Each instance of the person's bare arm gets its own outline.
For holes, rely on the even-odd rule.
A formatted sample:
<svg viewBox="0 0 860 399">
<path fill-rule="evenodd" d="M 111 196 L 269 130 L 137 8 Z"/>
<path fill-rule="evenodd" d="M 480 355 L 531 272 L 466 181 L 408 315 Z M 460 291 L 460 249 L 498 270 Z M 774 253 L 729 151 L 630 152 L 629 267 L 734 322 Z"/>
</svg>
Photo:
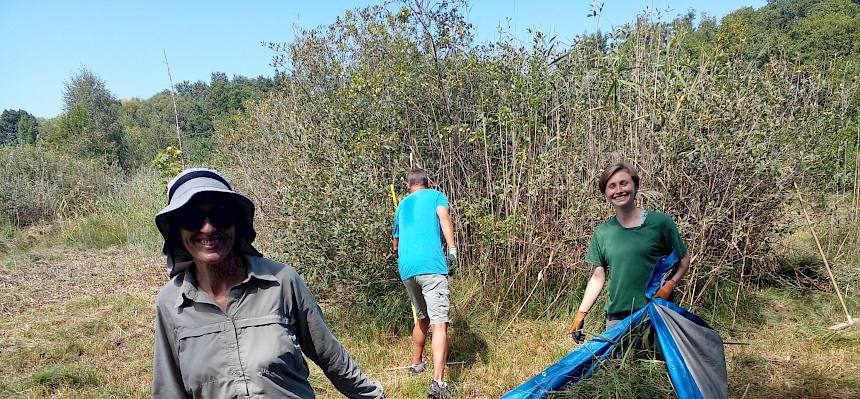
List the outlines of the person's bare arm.
<svg viewBox="0 0 860 399">
<path fill-rule="evenodd" d="M 449 212 L 448 208 L 444 206 L 437 206 L 436 211 L 437 215 L 439 218 L 442 231 L 444 237 L 448 248 L 456 247 L 454 236 L 454 231 L 452 219 Z"/>
<path fill-rule="evenodd" d="M 593 305 L 598 297 L 605 283 L 605 267 L 595 267 L 591 277 L 586 287 L 583 298 L 578 310 L 587 313 Z"/>
<path fill-rule="evenodd" d="M 605 267 L 595 267 L 591 277 L 587 285 L 578 311 L 571 326 L 571 337 L 576 343 L 583 343 L 586 337 L 583 331 L 584 324 L 586 315 L 595 302 L 601 291 L 605 282 Z"/>
<path fill-rule="evenodd" d="M 688 272 L 690 265 L 690 261 L 691 261 L 690 257 L 689 252 L 683 256 L 681 259 L 676 269 L 671 278 L 672 281 L 677 284 L 684 276 Z"/>
</svg>

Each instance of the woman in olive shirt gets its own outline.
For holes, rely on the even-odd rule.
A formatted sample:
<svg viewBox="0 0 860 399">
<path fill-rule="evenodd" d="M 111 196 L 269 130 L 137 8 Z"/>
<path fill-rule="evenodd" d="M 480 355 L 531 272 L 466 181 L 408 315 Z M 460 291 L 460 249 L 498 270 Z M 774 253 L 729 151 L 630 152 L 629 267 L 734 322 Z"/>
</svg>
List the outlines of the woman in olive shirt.
<svg viewBox="0 0 860 399">
<path fill-rule="evenodd" d="M 256 234 L 253 228 L 254 205 L 248 198 L 233 191 L 225 178 L 213 169 L 194 168 L 182 172 L 168 184 L 168 205 L 157 214 L 155 222 L 165 241 L 163 247 L 171 280 L 161 289 L 157 299 L 152 394 L 154 398 L 314 398 L 314 392 L 308 380 L 309 370 L 302 353 L 318 365 L 339 391 L 349 398 L 384 398 L 381 385 L 371 382 L 332 334 L 317 303 L 304 282 L 291 267 L 265 258 L 251 245 Z"/>
<path fill-rule="evenodd" d="M 571 328 L 572 338 L 579 343 L 585 339 L 582 330 L 585 317 L 597 298 L 609 275 L 609 299 L 606 306 L 606 328 L 646 305 L 645 290 L 654 266 L 659 259 L 675 251 L 680 260 L 674 271 L 655 295 L 666 300 L 689 268 L 690 257 L 675 224 L 669 216 L 661 212 L 644 210 L 635 203 L 640 181 L 637 171 L 632 165 L 622 162 L 607 167 L 600 177 L 599 188 L 615 211 L 615 216 L 596 227 L 585 260 L 594 267 L 578 311 Z"/>
</svg>

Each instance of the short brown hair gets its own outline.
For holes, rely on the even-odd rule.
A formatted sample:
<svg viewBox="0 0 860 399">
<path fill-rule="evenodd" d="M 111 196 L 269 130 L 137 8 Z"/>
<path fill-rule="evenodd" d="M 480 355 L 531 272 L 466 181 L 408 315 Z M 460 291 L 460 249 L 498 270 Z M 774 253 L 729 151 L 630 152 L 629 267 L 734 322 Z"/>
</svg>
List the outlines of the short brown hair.
<svg viewBox="0 0 860 399">
<path fill-rule="evenodd" d="M 635 167 L 626 162 L 619 162 L 609 166 L 603 171 L 599 180 L 599 189 L 601 193 L 605 193 L 606 187 L 610 178 L 619 171 L 623 170 L 630 174 L 634 184 L 634 188 L 638 191 L 640 183 L 640 178 Z"/>
<path fill-rule="evenodd" d="M 414 185 L 421 185 L 426 187 L 429 186 L 429 179 L 427 174 L 424 169 L 415 167 L 410 170 L 407 174 L 407 184 L 411 186 Z"/>
</svg>

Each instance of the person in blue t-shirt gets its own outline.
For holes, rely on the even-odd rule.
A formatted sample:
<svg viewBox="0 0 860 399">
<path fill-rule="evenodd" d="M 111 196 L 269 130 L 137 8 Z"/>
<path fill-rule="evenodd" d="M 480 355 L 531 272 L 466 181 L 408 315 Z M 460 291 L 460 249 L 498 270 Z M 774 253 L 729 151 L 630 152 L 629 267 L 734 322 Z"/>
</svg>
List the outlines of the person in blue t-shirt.
<svg viewBox="0 0 860 399">
<path fill-rule="evenodd" d="M 410 372 L 416 374 L 426 370 L 426 363 L 422 361 L 427 334 L 432 325 L 431 347 L 434 368 L 428 394 L 432 398 L 450 398 L 451 394 L 443 380 L 448 348 L 447 341 L 447 328 L 449 320 L 450 295 L 448 277 L 456 266 L 457 256 L 453 225 L 449 211 L 449 203 L 444 193 L 430 188 L 427 174 L 423 169 L 413 168 L 407 175 L 407 188 L 411 193 L 399 203 L 395 213 L 393 229 L 393 249 L 398 262 L 398 271 L 414 306 L 417 322 L 413 329 L 412 338 L 413 342 Z M 442 248 L 441 235 L 447 244 L 447 263 Z"/>
</svg>

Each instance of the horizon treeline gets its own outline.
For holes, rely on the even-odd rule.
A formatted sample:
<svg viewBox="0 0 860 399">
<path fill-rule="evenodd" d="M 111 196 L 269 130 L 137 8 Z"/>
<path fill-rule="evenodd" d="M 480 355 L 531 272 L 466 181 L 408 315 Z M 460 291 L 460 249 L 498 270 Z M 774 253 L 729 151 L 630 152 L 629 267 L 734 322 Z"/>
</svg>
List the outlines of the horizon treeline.
<svg viewBox="0 0 860 399">
<path fill-rule="evenodd" d="M 686 30 L 683 46 L 692 58 L 706 55 L 720 45 L 735 46 L 739 57 L 748 62 L 750 67 L 763 68 L 773 59 L 791 59 L 796 66 L 795 78 L 800 81 L 828 66 L 841 65 L 844 78 L 849 79 L 860 70 L 860 16 L 857 0 L 770 0 L 767 5 L 758 9 L 744 7 L 729 13 L 719 21 L 705 14 L 697 15 L 694 9 L 678 15 L 669 24 L 676 30 Z M 69 150 L 76 155 L 101 158 L 109 164 L 118 164 L 128 171 L 148 164 L 159 151 L 177 144 L 174 115 L 169 89 L 163 90 L 146 99 L 133 98 L 118 100 L 95 71 L 83 68 L 65 81 L 63 95 L 64 105 L 62 114 L 52 118 L 37 118 L 22 109 L 5 109 L 0 118 L 0 145 L 43 143 L 61 151 Z M 231 80 L 225 72 L 213 72 L 209 81 L 181 81 L 175 85 L 178 125 L 191 143 L 185 155 L 198 162 L 203 161 L 212 149 L 208 139 L 215 130 L 215 126 L 228 120 L 231 113 L 245 111 L 244 101 L 260 101 L 275 87 L 278 79 L 289 75 L 275 72 L 273 77 L 258 76 L 254 79 L 235 74 Z M 576 42 L 593 41 L 605 51 L 615 36 L 610 33 L 597 32 L 577 37 Z M 482 46 L 488 43 L 472 43 L 471 33 L 468 44 Z M 626 24 L 620 30 L 632 28 L 633 24 Z M 90 147 L 84 151 L 76 146 Z"/>
<path fill-rule="evenodd" d="M 537 31 L 527 46 L 508 39 L 475 44 L 471 26 L 464 18 L 465 1 L 442 2 L 427 10 L 418 2 L 351 10 L 330 25 L 302 32 L 292 43 L 270 43 L 278 77 L 250 79 L 214 74 L 210 83 L 179 83 L 175 89 L 185 154 L 178 154 L 172 102 L 167 90 L 145 100 L 117 101 L 94 72 L 83 70 L 67 81 L 64 113 L 54 120 L 40 120 L 35 141 L 19 110 L 14 126 L 22 132 L 1 147 L 0 193 L 8 205 L 0 216 L 15 227 L 92 210 L 91 197 L 108 194 L 122 185 L 122 176 L 151 165 L 169 177 L 184 156 L 193 165 L 217 166 L 259 205 L 259 242 L 265 253 L 294 264 L 323 295 L 353 300 L 356 294 L 370 306 L 400 290 L 390 256 L 391 184 L 402 195 L 403 176 L 410 166 L 423 166 L 451 199 L 466 273 L 482 281 L 481 302 L 498 318 L 529 297 L 525 313 L 537 316 L 572 303 L 569 296 L 581 288 L 590 271 L 582 261 L 591 230 L 611 213 L 595 188 L 597 175 L 608 163 L 624 159 L 640 167 L 643 178 L 642 205 L 674 216 L 693 255 L 693 267 L 680 292 L 685 303 L 720 310 L 743 286 L 771 279 L 779 272 L 773 243 L 788 227 L 783 216 L 794 185 L 852 198 L 846 222 L 857 226 L 860 117 L 860 4 L 849 0 L 779 0 L 758 9 L 740 8 L 719 21 L 690 12 L 665 22 L 645 14 L 609 33 L 596 32 L 566 44 Z M 346 283 L 357 289 L 348 296 L 337 290 Z M 381 317 L 409 307 L 378 309 Z M 857 240 L 857 228 L 846 230 L 846 240 Z"/>
<path fill-rule="evenodd" d="M 0 119 L 0 144 L 37 144 L 53 150 L 88 159 L 99 159 L 107 165 L 119 166 L 128 172 L 148 165 L 159 152 L 177 143 L 177 122 L 190 150 L 187 155 L 191 160 L 198 162 L 205 160 L 211 148 L 208 142 L 217 124 L 229 119 L 231 113 L 244 112 L 245 100 L 258 101 L 274 88 L 276 79 L 262 76 L 251 78 L 235 74 L 231 79 L 224 72 L 213 72 L 209 81 L 183 81 L 175 84 L 176 106 L 178 112 L 174 113 L 170 90 L 166 89 L 147 99 L 132 98 L 119 100 L 112 94 L 104 81 L 91 69 L 83 68 L 64 82 L 63 99 L 63 112 L 55 118 L 36 118 L 25 110 L 4 110 Z"/>
</svg>

